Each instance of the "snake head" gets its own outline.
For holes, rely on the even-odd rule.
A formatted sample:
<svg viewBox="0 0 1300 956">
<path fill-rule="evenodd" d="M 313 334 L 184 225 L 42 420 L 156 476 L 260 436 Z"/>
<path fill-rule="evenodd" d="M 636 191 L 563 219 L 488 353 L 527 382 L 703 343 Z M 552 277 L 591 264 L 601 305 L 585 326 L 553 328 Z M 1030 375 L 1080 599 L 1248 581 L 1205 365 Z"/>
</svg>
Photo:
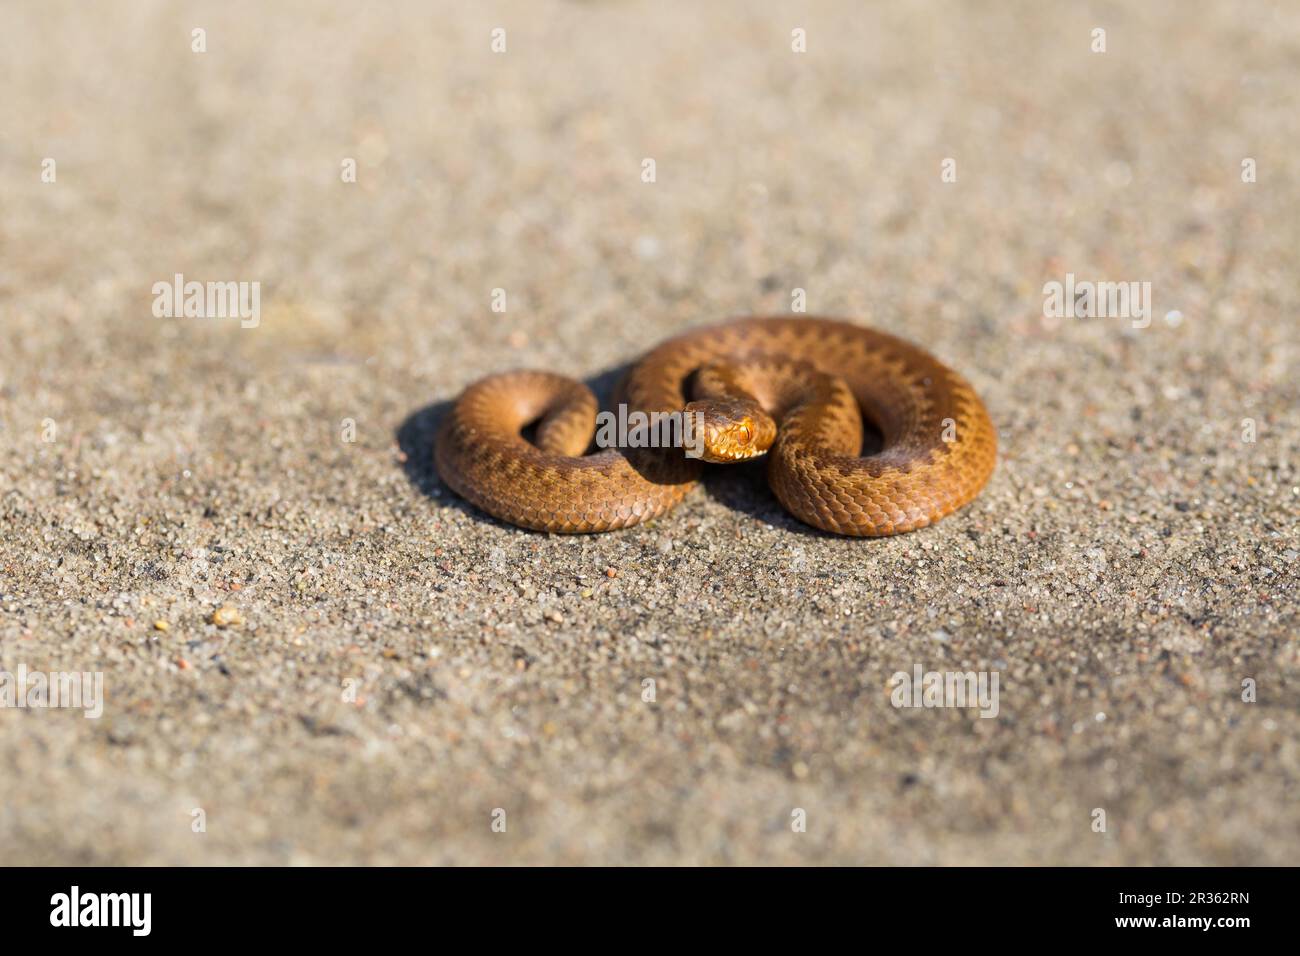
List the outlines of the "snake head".
<svg viewBox="0 0 1300 956">
<path fill-rule="evenodd" d="M 759 457 L 768 451 L 776 437 L 777 427 L 775 422 L 756 401 L 745 399 L 708 399 L 689 403 L 684 410 L 689 422 L 694 443 L 693 456 L 712 463 L 734 463 Z"/>
</svg>

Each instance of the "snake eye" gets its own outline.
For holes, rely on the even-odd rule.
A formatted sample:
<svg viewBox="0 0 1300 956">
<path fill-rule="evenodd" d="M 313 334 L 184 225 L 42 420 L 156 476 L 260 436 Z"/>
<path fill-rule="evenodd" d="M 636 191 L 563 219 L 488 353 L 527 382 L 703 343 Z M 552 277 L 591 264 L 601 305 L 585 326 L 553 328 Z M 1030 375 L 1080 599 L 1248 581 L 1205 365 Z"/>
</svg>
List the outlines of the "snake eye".
<svg viewBox="0 0 1300 956">
<path fill-rule="evenodd" d="M 752 437 L 751 427 L 747 424 L 741 424 L 737 430 L 737 440 L 740 445 L 748 445 Z"/>
</svg>

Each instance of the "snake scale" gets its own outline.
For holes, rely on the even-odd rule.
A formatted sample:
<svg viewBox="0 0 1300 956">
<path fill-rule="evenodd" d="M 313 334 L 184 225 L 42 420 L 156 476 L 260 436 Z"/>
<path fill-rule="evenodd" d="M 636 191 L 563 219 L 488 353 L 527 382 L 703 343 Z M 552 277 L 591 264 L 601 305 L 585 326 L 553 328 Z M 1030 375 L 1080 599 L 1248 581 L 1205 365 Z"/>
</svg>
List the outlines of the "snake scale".
<svg viewBox="0 0 1300 956">
<path fill-rule="evenodd" d="M 924 528 L 973 500 L 989 478 L 996 458 L 996 433 L 983 403 L 965 379 L 918 347 L 896 337 L 844 321 L 809 318 L 746 318 L 686 332 L 657 346 L 630 369 L 614 398 L 629 410 L 693 415 L 699 458 L 678 447 L 591 447 L 600 411 L 594 393 L 579 381 L 546 372 L 512 371 L 489 376 L 466 388 L 443 420 L 435 441 L 435 462 L 442 480 L 462 497 L 497 518 L 530 529 L 564 533 L 598 532 L 626 527 L 659 516 L 680 502 L 700 478 L 704 462 L 726 463 L 767 456 L 768 482 L 781 504 L 804 523 L 841 535 L 882 536 Z M 880 450 L 863 456 L 864 418 L 880 432 Z"/>
</svg>

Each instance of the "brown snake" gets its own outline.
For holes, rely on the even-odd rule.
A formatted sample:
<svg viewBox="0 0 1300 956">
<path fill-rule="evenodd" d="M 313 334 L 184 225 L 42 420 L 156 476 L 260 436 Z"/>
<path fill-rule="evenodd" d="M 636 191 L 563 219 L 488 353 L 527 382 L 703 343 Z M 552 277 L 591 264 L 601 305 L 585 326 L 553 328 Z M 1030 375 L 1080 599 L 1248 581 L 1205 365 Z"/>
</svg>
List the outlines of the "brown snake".
<svg viewBox="0 0 1300 956">
<path fill-rule="evenodd" d="M 996 434 L 984 405 L 965 379 L 919 348 L 893 336 L 842 321 L 807 318 L 750 318 L 690 331 L 660 344 L 632 367 L 615 398 L 634 411 L 692 413 L 706 462 L 732 462 L 768 454 L 768 482 L 784 507 L 802 521 L 829 532 L 858 536 L 889 535 L 926 527 L 972 500 L 990 477 L 996 457 Z M 436 467 L 446 485 L 494 517 L 526 528 L 563 533 L 597 532 L 626 527 L 662 514 L 680 502 L 700 477 L 702 464 L 678 447 L 607 447 L 587 455 L 596 429 L 598 404 L 592 391 L 576 380 L 545 372 L 515 371 L 489 376 L 466 388 L 441 425 L 435 446 Z M 863 457 L 863 416 L 881 432 L 882 448 Z M 523 435 L 529 425 L 537 425 L 532 442 Z"/>
</svg>

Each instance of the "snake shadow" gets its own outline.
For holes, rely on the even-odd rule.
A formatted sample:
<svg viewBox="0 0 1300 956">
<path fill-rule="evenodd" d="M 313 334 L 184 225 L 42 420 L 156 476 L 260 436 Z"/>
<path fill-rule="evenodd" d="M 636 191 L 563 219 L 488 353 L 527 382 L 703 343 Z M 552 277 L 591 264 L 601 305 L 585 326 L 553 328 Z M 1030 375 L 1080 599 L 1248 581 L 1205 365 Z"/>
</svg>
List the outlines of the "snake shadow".
<svg viewBox="0 0 1300 956">
<path fill-rule="evenodd" d="M 739 512 L 755 520 L 789 532 L 816 538 L 832 539 L 836 536 L 805 524 L 785 511 L 769 487 L 766 474 L 766 459 L 748 463 L 706 466 L 701 485 L 705 494 L 731 511 Z"/>
<path fill-rule="evenodd" d="M 434 449 L 439 426 L 454 404 L 455 396 L 422 407 L 405 418 L 395 432 L 395 438 L 404 458 L 402 466 L 406 477 L 413 487 L 442 507 L 458 510 L 484 523 L 509 528 L 516 527 L 494 518 L 463 499 L 441 480 L 434 465 Z M 707 466 L 701 483 L 704 493 L 727 508 L 783 530 L 815 538 L 834 539 L 841 537 L 807 525 L 785 511 L 768 486 L 765 460 L 744 464 Z M 617 387 L 634 363 L 625 363 L 583 380 L 596 394 L 602 408 L 609 408 Z M 880 433 L 867 425 L 863 453 L 869 455 L 881 447 Z M 657 519 L 654 523 L 671 521 L 672 512 Z"/>
<path fill-rule="evenodd" d="M 453 406 L 453 400 L 445 399 L 423 407 L 408 416 L 396 430 L 395 437 L 403 456 L 402 467 L 408 481 L 422 494 L 435 500 L 439 505 L 450 507 L 477 516 L 488 517 L 455 494 L 440 478 L 434 465 L 433 454 L 436 434 L 441 423 Z"/>
</svg>

